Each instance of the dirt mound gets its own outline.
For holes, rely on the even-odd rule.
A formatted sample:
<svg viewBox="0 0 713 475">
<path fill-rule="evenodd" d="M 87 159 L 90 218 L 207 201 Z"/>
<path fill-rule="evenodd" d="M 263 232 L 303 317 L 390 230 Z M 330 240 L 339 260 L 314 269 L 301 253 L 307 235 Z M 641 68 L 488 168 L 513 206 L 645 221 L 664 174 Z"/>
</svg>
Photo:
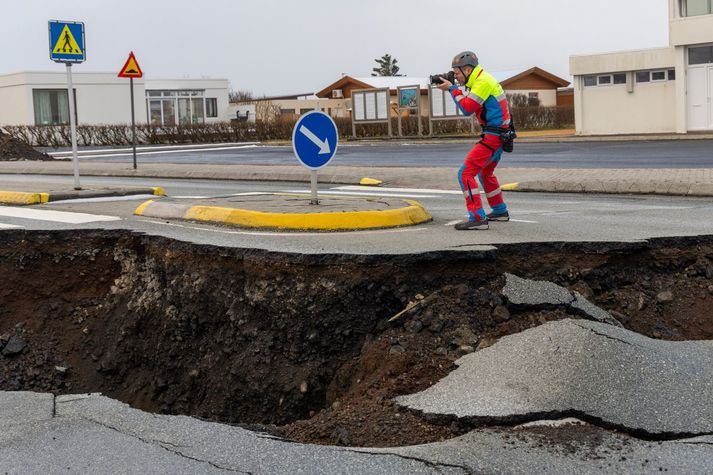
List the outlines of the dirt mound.
<svg viewBox="0 0 713 475">
<path fill-rule="evenodd" d="M 522 308 L 510 305 L 501 293 L 507 272 L 537 280 L 547 280 L 580 293 L 618 317 L 627 328 L 659 339 L 713 339 L 713 237 L 658 240 L 649 243 L 529 244 L 503 246 L 496 252 L 448 252 L 403 256 L 352 256 L 284 254 L 204 246 L 118 231 L 52 232 L 11 231 L 0 234 L 0 349 L 0 389 L 49 391 L 61 394 L 98 391 L 147 411 L 188 415 L 265 430 L 301 442 L 371 446 L 397 446 L 443 440 L 470 429 L 456 425 L 440 426 L 398 409 L 391 398 L 425 389 L 450 372 L 459 356 L 493 344 L 498 338 L 557 319 L 579 317 L 562 308 Z"/>
<path fill-rule="evenodd" d="M 9 135 L 4 133 L 0 129 L 0 161 L 38 160 L 46 161 L 47 160 L 53 160 L 53 158 L 47 154 L 40 152 L 23 142 Z"/>
</svg>

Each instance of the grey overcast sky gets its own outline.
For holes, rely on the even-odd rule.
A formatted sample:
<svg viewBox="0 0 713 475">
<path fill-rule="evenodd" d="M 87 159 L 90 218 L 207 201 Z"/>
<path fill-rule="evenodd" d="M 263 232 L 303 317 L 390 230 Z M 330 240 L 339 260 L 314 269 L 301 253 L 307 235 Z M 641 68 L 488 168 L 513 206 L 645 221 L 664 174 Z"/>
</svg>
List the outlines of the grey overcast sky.
<svg viewBox="0 0 713 475">
<path fill-rule="evenodd" d="M 232 89 L 270 95 L 313 92 L 322 89 L 345 73 L 357 77 L 369 76 L 375 64 L 374 59 L 388 53 L 397 58 L 403 74 L 420 77 L 446 71 L 454 54 L 467 48 L 476 52 L 486 70 L 501 71 L 537 66 L 569 80 L 569 55 L 667 46 L 668 42 L 667 0 L 532 0 L 440 2 L 429 0 L 205 0 L 2 0 L 1 18 L 3 52 L 0 58 L 0 74 L 22 71 L 64 71 L 64 66 L 49 61 L 47 20 L 55 19 L 85 22 L 87 61 L 73 69 L 78 72 L 118 72 L 132 49 L 147 78 L 213 77 L 229 79 Z"/>
</svg>

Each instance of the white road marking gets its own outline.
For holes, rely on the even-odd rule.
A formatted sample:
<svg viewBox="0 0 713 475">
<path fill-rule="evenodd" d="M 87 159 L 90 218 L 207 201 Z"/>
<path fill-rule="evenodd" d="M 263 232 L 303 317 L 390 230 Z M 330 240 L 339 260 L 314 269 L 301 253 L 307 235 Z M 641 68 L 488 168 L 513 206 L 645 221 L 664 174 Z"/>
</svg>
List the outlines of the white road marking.
<svg viewBox="0 0 713 475">
<path fill-rule="evenodd" d="M 233 146 L 223 147 L 203 148 L 199 148 L 176 150 L 167 150 L 149 151 L 137 153 L 137 156 L 156 155 L 162 154 L 183 153 L 211 151 L 232 150 L 250 148 L 256 148 L 258 145 L 248 145 L 244 146 Z M 105 158 L 127 156 L 132 156 L 132 152 L 130 149 L 128 152 L 118 153 L 96 154 L 88 154 L 82 155 L 82 158 Z"/>
<path fill-rule="evenodd" d="M 378 197 L 390 198 L 388 197 L 409 198 L 439 198 L 439 196 L 433 195 L 418 195 L 410 194 L 388 193 L 378 193 L 340 191 L 336 191 L 333 189 L 322 191 L 318 192 L 322 196 L 336 195 L 353 196 Z M 310 190 L 288 190 L 284 193 L 289 193 L 310 194 Z"/>
<path fill-rule="evenodd" d="M 115 221 L 122 219 L 115 216 L 97 215 L 81 213 L 67 212 L 26 208 L 0 206 L 0 216 L 12 217 L 17 218 L 73 224 L 81 224 L 104 221 Z"/>
<path fill-rule="evenodd" d="M 241 196 L 251 196 L 272 195 L 276 193 L 270 192 L 243 192 L 241 193 L 235 193 L 226 195 L 224 194 L 209 196 L 171 196 L 171 198 L 182 199 L 204 199 L 219 198 Z"/>
<path fill-rule="evenodd" d="M 362 234 L 374 234 L 397 233 L 420 231 L 424 229 L 420 227 L 403 228 L 372 230 L 327 231 L 319 232 L 293 232 L 289 231 L 277 232 L 255 231 L 235 231 L 204 227 L 190 226 L 162 221 L 157 221 L 149 219 L 139 219 L 142 221 L 150 223 L 183 228 L 187 229 L 227 234 L 234 234 L 260 236 L 277 236 L 282 237 L 305 236 L 331 236 L 357 233 Z"/>
<path fill-rule="evenodd" d="M 0 223 L 0 230 L 7 229 L 14 229 L 23 228 L 23 226 L 15 225 Z"/>
<path fill-rule="evenodd" d="M 536 224 L 539 222 L 535 221 L 523 220 L 513 219 L 511 217 L 510 221 L 513 222 L 527 223 Z M 444 224 L 444 226 L 452 226 L 461 221 L 457 220 L 453 220 L 455 221 L 450 221 Z M 496 221 L 492 221 L 490 222 L 494 222 Z"/>
<path fill-rule="evenodd" d="M 383 187 L 379 187 L 356 185 L 348 185 L 346 186 L 334 187 L 333 190 L 358 191 L 381 192 L 379 191 L 406 193 L 445 194 L 462 195 L 462 191 L 424 188 L 423 189 L 417 188 L 405 188 Z"/>
<path fill-rule="evenodd" d="M 237 146 L 248 147 L 246 146 L 257 147 L 261 142 L 239 142 L 237 143 L 230 143 L 208 144 L 198 145 L 200 144 L 166 146 L 140 147 L 136 148 L 137 152 L 141 151 L 162 150 L 175 150 L 177 151 L 183 149 L 202 149 L 218 147 L 226 147 Z M 100 149 L 82 150 L 78 151 L 78 155 L 88 155 L 102 153 L 111 153 L 126 152 L 133 153 L 132 149 L 128 148 L 115 148 L 111 149 Z M 66 155 L 71 156 L 73 151 L 59 151 L 57 152 L 49 152 L 48 154 L 54 157 L 58 157 Z"/>
</svg>

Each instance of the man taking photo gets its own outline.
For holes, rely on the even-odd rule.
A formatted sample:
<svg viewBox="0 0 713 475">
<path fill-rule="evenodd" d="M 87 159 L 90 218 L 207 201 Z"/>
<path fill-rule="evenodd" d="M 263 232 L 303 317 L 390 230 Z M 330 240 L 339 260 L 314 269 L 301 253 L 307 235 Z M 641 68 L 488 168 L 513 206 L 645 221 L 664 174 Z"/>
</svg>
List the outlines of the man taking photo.
<svg viewBox="0 0 713 475">
<path fill-rule="evenodd" d="M 494 172 L 503 152 L 504 145 L 507 151 L 511 151 L 514 132 L 505 93 L 498 81 L 480 66 L 476 54 L 470 51 L 465 51 L 455 56 L 452 62 L 452 68 L 457 85 L 442 76 L 437 87 L 443 91 L 448 91 L 464 115 L 475 115 L 483 130 L 481 139 L 468 154 L 458 172 L 458 178 L 461 189 L 464 193 L 469 219 L 455 225 L 456 230 L 485 230 L 489 228 L 489 221 L 509 221 L 508 207 L 504 202 L 501 189 Z M 482 187 L 492 212 L 486 215 L 479 194 L 478 180 Z M 458 85 L 465 86 L 464 92 Z"/>
</svg>

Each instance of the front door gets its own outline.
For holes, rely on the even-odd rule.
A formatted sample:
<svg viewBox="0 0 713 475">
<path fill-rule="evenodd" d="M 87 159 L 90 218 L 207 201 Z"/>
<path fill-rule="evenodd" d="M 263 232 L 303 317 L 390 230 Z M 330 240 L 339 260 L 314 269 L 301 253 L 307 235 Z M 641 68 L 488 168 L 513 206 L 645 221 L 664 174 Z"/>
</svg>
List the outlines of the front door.
<svg viewBox="0 0 713 475">
<path fill-rule="evenodd" d="M 709 81 L 709 67 L 705 66 L 689 67 L 688 68 L 688 125 L 689 130 L 704 130 L 710 127 L 710 104 Z M 710 80 L 713 80 L 712 76 Z"/>
</svg>

